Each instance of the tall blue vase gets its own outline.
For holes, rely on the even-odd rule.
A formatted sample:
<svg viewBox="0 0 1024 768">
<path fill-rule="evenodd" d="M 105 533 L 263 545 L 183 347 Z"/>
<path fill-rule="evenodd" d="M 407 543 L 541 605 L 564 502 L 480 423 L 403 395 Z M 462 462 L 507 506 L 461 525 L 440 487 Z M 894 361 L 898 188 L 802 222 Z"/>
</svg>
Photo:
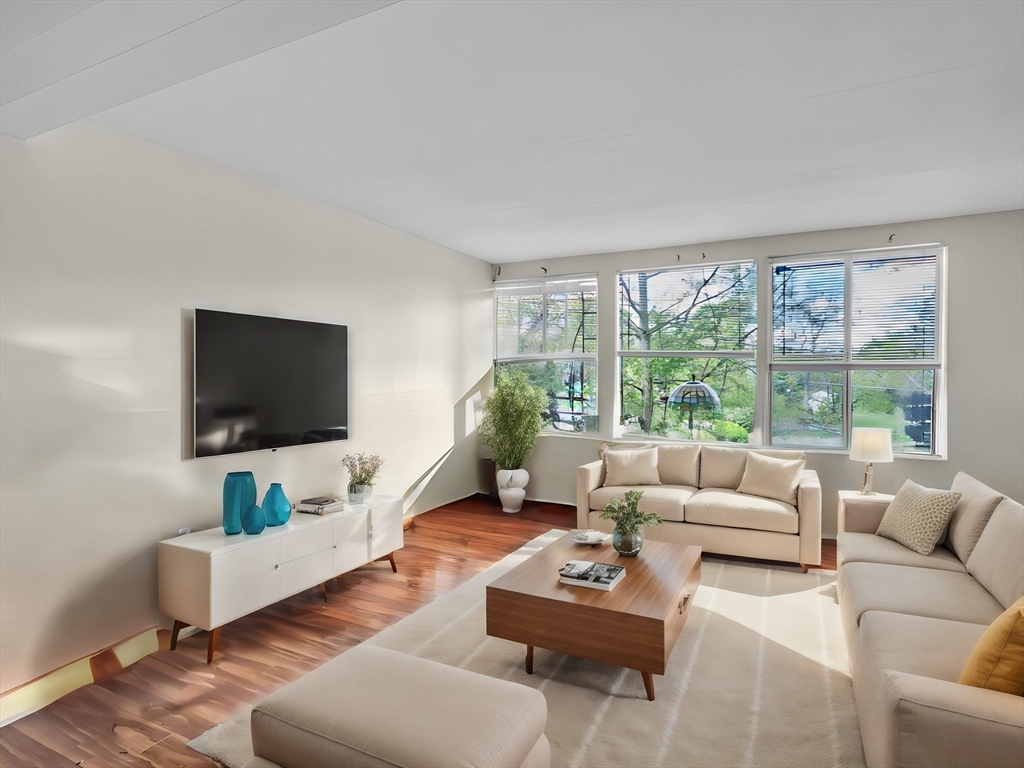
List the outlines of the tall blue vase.
<svg viewBox="0 0 1024 768">
<path fill-rule="evenodd" d="M 256 502 L 256 484 L 252 472 L 229 472 L 225 479 L 223 489 L 223 528 L 226 534 L 233 535 L 241 533 L 242 529 L 242 513 Z"/>
<path fill-rule="evenodd" d="M 287 522 L 291 513 L 291 505 L 284 493 L 280 483 L 272 483 L 269 488 L 264 498 L 262 506 L 266 519 L 266 523 L 268 527 L 280 526 Z"/>
</svg>

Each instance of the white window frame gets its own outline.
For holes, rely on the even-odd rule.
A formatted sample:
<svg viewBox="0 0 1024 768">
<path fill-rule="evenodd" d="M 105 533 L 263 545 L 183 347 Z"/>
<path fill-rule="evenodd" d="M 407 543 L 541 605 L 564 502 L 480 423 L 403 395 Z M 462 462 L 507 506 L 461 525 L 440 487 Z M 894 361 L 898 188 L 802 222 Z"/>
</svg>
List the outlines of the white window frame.
<svg viewBox="0 0 1024 768">
<path fill-rule="evenodd" d="M 593 362 L 595 379 L 594 384 L 600 392 L 599 382 L 600 376 L 598 351 L 600 346 L 600 304 L 599 277 L 597 273 L 574 273 L 562 275 L 549 275 L 538 278 L 495 280 L 492 299 L 494 335 L 493 340 L 494 357 L 493 362 L 495 370 L 499 364 L 518 363 L 557 362 Z M 546 352 L 547 342 L 548 295 L 558 291 L 544 290 L 548 286 L 553 286 L 571 281 L 593 281 L 593 290 L 595 297 L 594 327 L 595 331 L 594 352 Z M 541 311 L 542 319 L 541 342 L 541 352 L 531 354 L 498 356 L 498 303 L 499 291 L 503 286 L 523 286 L 522 295 L 534 295 L 538 293 L 543 297 Z M 603 424 L 597 398 L 595 398 L 595 411 L 598 427 L 597 432 L 581 434 L 598 435 Z M 554 434 L 569 435 L 569 431 L 553 430 Z M 529 289 L 538 288 L 534 291 Z"/>
<path fill-rule="evenodd" d="M 652 350 L 623 350 L 621 337 L 622 319 L 619 313 L 619 301 L 615 300 L 616 322 L 616 367 L 615 371 L 616 391 L 621 387 L 621 359 L 626 358 L 719 358 L 750 359 L 755 361 L 755 388 L 754 421 L 748 445 L 760 445 L 763 415 L 759 393 L 761 383 L 760 346 L 762 342 L 761 303 L 761 285 L 763 266 L 756 257 L 721 261 L 626 270 L 617 271 L 615 276 L 616 294 L 621 290 L 621 277 L 629 275 L 654 272 L 693 271 L 699 269 L 753 264 L 756 271 L 756 305 L 758 321 L 757 342 L 753 350 L 674 350 L 670 351 Z M 634 434 L 626 433 L 622 426 L 622 401 L 616 396 L 616 415 L 613 433 L 615 437 L 641 437 Z M 643 434 L 643 440 L 666 440 L 679 441 L 679 438 L 664 438 L 658 435 Z"/>
<path fill-rule="evenodd" d="M 843 373 L 843 446 L 834 448 L 807 447 L 815 450 L 849 452 L 853 417 L 851 372 L 857 370 L 933 370 L 931 453 L 893 452 L 898 456 L 941 457 L 946 453 L 945 362 L 946 338 L 946 277 L 947 247 L 940 243 L 927 244 L 862 250 L 842 251 L 772 257 L 768 259 L 769 269 L 765 270 L 767 287 L 759 281 L 759 324 L 766 316 L 768 333 L 758 337 L 767 341 L 764 351 L 766 364 L 757 366 L 757 385 L 765 395 L 763 430 L 765 445 L 772 445 L 772 419 L 774 394 L 773 373 L 780 371 L 825 371 Z M 852 361 L 852 271 L 854 261 L 880 260 L 897 256 L 932 255 L 936 255 L 936 286 L 935 355 L 932 360 L 884 361 Z M 778 265 L 843 261 L 845 265 L 844 285 L 845 321 L 843 360 L 812 362 L 774 361 L 774 331 L 773 282 L 774 267 Z M 787 448 L 802 448 L 796 444 L 783 444 Z"/>
</svg>

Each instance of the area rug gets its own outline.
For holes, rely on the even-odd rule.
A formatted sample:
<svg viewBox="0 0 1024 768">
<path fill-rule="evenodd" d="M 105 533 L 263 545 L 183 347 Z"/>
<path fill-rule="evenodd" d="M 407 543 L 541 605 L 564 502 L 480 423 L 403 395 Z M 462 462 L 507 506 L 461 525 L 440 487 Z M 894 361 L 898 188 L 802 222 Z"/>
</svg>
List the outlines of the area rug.
<svg viewBox="0 0 1024 768">
<path fill-rule="evenodd" d="M 548 703 L 547 736 L 551 744 L 552 766 L 863 766 L 864 762 L 832 572 L 751 566 L 708 558 L 702 564 L 702 581 L 665 676 L 655 676 L 656 701 L 648 702 L 639 672 L 536 649 L 533 675 L 525 674 L 525 647 L 485 635 L 485 586 L 563 534 L 554 530 L 534 540 L 458 588 L 366 642 L 541 689 Z M 188 745 L 234 768 L 238 768 L 250 755 L 247 711 L 194 739 Z"/>
</svg>

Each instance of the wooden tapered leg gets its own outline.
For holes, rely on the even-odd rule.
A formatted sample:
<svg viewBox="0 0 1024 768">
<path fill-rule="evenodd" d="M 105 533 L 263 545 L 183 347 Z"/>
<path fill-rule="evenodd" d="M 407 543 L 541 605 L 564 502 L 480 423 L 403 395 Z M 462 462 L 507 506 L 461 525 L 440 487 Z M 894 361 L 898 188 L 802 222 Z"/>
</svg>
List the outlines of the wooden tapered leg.
<svg viewBox="0 0 1024 768">
<path fill-rule="evenodd" d="M 175 650 L 180 630 L 191 626 L 181 621 L 175 620 L 173 625 L 170 642 L 170 649 L 171 651 Z"/>
<path fill-rule="evenodd" d="M 653 674 L 646 672 L 641 672 L 647 695 L 649 701 L 655 701 L 655 696 Z"/>
<path fill-rule="evenodd" d="M 328 593 L 327 589 L 326 582 L 323 582 L 319 585 L 323 593 L 323 595 L 325 602 L 328 600 Z"/>
<path fill-rule="evenodd" d="M 394 556 L 394 552 L 390 553 L 390 554 L 377 558 L 377 562 L 386 560 L 390 562 L 393 572 L 397 574 L 397 567 L 396 562 Z"/>
<path fill-rule="evenodd" d="M 809 571 L 809 565 L 804 564 L 800 562 L 800 566 L 803 572 L 806 573 Z"/>
<path fill-rule="evenodd" d="M 525 667 L 527 673 L 533 675 L 533 669 L 534 646 L 528 644 L 527 649 Z"/>
<path fill-rule="evenodd" d="M 212 662 L 221 629 L 221 627 L 215 627 L 209 632 L 208 646 L 207 663 L 212 665 Z"/>
</svg>

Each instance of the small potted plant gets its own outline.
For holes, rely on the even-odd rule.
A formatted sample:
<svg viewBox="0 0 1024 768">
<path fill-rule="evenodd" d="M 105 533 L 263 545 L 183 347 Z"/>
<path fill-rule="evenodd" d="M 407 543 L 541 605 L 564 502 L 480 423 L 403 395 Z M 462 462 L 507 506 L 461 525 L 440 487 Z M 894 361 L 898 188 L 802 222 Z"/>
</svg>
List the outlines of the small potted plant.
<svg viewBox="0 0 1024 768">
<path fill-rule="evenodd" d="M 492 451 L 497 467 L 497 483 L 504 513 L 519 512 L 526 495 L 525 488 L 530 476 L 522 466 L 532 449 L 543 426 L 541 414 L 548 406 L 549 398 L 543 390 L 530 384 L 524 372 L 519 369 L 500 373 L 494 388 L 484 403 L 484 416 L 479 429 L 480 442 Z"/>
<path fill-rule="evenodd" d="M 616 527 L 613 532 L 612 545 L 622 557 L 636 557 L 639 553 L 643 543 L 642 525 L 654 526 L 663 524 L 661 520 L 656 514 L 640 510 L 638 505 L 644 492 L 635 490 L 625 492 L 625 500 L 613 499 L 605 508 L 600 517 L 614 522 Z"/>
<path fill-rule="evenodd" d="M 384 461 L 376 455 L 367 456 L 361 453 L 343 456 L 342 463 L 349 472 L 348 501 L 352 503 L 361 503 L 365 501 L 371 496 L 373 483 Z"/>
</svg>

